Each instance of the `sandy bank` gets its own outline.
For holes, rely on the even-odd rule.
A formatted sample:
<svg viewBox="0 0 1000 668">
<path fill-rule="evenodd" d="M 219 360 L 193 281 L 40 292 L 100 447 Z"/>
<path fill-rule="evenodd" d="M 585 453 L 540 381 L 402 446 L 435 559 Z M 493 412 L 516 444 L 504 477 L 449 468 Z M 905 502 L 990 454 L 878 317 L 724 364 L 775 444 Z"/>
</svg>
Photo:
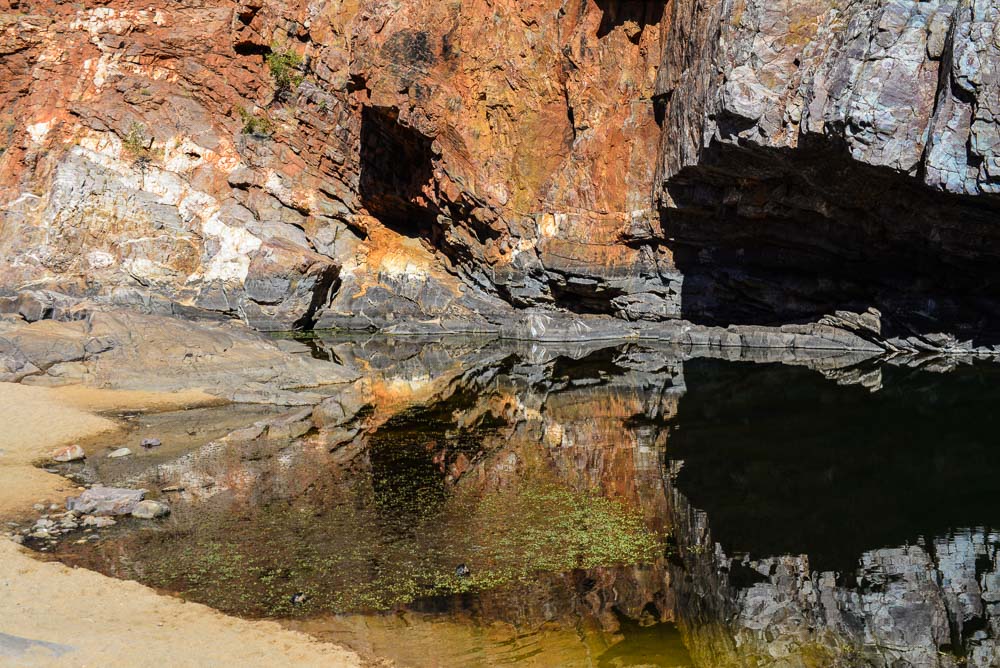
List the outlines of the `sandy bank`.
<svg viewBox="0 0 1000 668">
<path fill-rule="evenodd" d="M 332 645 L 323 644 L 271 622 L 252 622 L 228 617 L 209 608 L 158 594 L 137 583 L 111 579 L 93 572 L 35 560 L 11 542 L 0 540 L 0 666 L 193 666 L 324 666 L 329 668 L 360 665 L 355 654 Z"/>
<path fill-rule="evenodd" d="M 77 386 L 54 388 L 35 387 L 9 383 L 0 383 L 0 521 L 26 511 L 37 502 L 62 502 L 73 489 L 65 479 L 34 467 L 32 463 L 62 445 L 114 432 L 118 427 L 114 421 L 96 415 L 91 411 L 128 410 L 159 411 L 219 402 L 219 400 L 199 391 L 168 393 L 103 390 Z"/>
<path fill-rule="evenodd" d="M 353 653 L 268 622 L 254 622 L 228 617 L 209 608 L 161 595 L 137 583 L 112 579 L 93 572 L 35 560 L 27 551 L 0 537 L 0 666 L 252 666 L 353 666 L 361 663 Z M 17 516 L 41 501 L 61 503 L 75 489 L 67 480 L 33 467 L 32 462 L 64 444 L 112 433 L 118 428 L 115 422 L 89 411 L 134 410 L 167 410 L 219 402 L 202 392 L 160 393 L 111 391 L 77 387 L 48 388 L 0 383 L 0 519 Z"/>
</svg>

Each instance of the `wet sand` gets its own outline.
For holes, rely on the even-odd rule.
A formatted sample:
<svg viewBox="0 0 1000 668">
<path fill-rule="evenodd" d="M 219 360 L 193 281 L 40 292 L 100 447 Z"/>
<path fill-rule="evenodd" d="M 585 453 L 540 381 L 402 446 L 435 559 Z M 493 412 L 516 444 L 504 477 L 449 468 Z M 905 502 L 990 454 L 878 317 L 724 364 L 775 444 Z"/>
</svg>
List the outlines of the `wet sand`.
<svg viewBox="0 0 1000 668">
<path fill-rule="evenodd" d="M 117 580 L 89 571 L 41 562 L 6 538 L 0 538 L 0 666 L 74 666 L 97 665 L 144 666 L 360 666 L 357 655 L 331 644 L 322 643 L 271 622 L 255 622 L 229 617 L 209 608 L 159 594 L 137 583 Z M 0 382 L 0 521 L 29 514 L 34 503 L 61 503 L 76 490 L 68 480 L 34 467 L 32 463 L 65 444 L 113 435 L 120 427 L 112 420 L 96 415 L 94 411 L 168 410 L 219 403 L 203 392 L 163 393 L 106 391 L 80 387 L 43 388 Z"/>
</svg>

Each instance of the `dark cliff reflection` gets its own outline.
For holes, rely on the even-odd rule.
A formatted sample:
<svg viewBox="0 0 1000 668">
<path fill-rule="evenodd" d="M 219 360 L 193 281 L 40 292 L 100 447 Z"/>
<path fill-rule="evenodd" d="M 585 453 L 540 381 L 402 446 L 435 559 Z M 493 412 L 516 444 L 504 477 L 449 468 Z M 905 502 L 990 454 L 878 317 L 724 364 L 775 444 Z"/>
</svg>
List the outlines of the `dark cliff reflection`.
<svg viewBox="0 0 1000 668">
<path fill-rule="evenodd" d="M 920 537 L 946 534 L 958 522 L 965 526 L 987 526 L 1000 520 L 1000 440 L 1000 369 L 993 365 L 962 367 L 945 376 L 891 367 L 883 369 L 883 389 L 872 394 L 859 387 L 836 387 L 810 371 L 779 366 L 734 365 L 712 360 L 693 360 L 685 365 L 687 387 L 669 443 L 669 458 L 685 462 L 676 482 L 691 504 L 705 511 L 725 549 L 759 555 L 806 553 L 814 570 L 844 570 L 853 567 L 864 549 L 912 542 Z"/>
<path fill-rule="evenodd" d="M 961 366 L 944 375 L 888 366 L 882 369 L 881 390 L 872 394 L 859 387 L 837 387 L 804 370 L 772 366 L 730 365 L 699 359 L 685 365 L 688 388 L 669 438 L 672 519 L 683 564 L 672 571 L 672 588 L 690 645 L 699 665 L 995 666 L 1000 659 L 995 639 L 1000 635 L 1000 562 L 996 557 L 1000 536 L 990 529 L 1000 523 L 998 416 L 995 407 L 1000 395 L 1000 371 L 992 366 Z"/>
<path fill-rule="evenodd" d="M 96 459 L 77 473 L 107 483 L 167 490 L 175 512 L 161 525 L 122 522 L 94 542 L 66 540 L 55 549 L 58 559 L 159 586 L 233 613 L 268 617 L 404 665 L 672 666 L 991 665 L 999 632 L 1000 576 L 996 558 L 1000 507 L 991 483 L 1000 456 L 991 441 L 998 374 L 991 366 L 964 366 L 942 375 L 849 356 L 662 348 L 639 343 L 545 346 L 467 340 L 311 340 L 302 353 L 341 361 L 364 375 L 321 405 L 266 419 L 182 454 L 125 463 Z"/>
</svg>

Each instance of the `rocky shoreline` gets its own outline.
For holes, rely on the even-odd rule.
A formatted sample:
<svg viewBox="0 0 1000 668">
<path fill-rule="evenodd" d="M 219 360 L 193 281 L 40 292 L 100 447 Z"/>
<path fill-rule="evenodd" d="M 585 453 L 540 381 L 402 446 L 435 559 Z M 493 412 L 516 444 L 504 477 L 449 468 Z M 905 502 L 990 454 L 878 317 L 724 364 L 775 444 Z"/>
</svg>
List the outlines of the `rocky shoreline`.
<svg viewBox="0 0 1000 668">
<path fill-rule="evenodd" d="M 316 364 L 289 351 L 296 349 L 289 339 L 264 336 L 236 321 L 183 318 L 112 307 L 100 301 L 72 299 L 62 294 L 23 293 L 0 311 L 0 377 L 1 381 L 51 386 L 78 383 L 109 388 L 173 391 L 198 387 L 221 399 L 240 402 L 305 405 L 322 399 L 322 388 L 352 381 L 357 375 L 335 364 Z M 946 334 L 884 335 L 881 314 L 873 308 L 861 314 L 841 311 L 812 323 L 776 326 L 734 325 L 725 328 L 703 326 L 677 320 L 659 323 L 631 322 L 604 316 L 573 315 L 548 311 L 529 311 L 507 319 L 478 322 L 442 320 L 400 323 L 381 329 L 380 334 L 415 337 L 468 336 L 543 343 L 560 343 L 645 340 L 694 349 L 773 350 L 808 356 L 810 351 L 828 351 L 893 360 L 897 363 L 948 367 L 964 357 L 1000 360 L 1000 345 L 984 346 Z M 40 302 L 61 306 L 40 308 Z M 371 335 L 370 327 L 356 333 Z"/>
</svg>

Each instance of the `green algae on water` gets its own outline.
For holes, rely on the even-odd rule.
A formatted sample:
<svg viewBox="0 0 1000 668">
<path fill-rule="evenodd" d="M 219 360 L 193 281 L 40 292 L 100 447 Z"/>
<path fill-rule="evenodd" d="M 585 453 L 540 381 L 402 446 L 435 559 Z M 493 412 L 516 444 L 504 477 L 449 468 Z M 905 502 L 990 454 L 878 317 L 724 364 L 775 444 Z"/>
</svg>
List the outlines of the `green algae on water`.
<svg viewBox="0 0 1000 668">
<path fill-rule="evenodd" d="M 415 519 L 407 530 L 382 531 L 387 528 L 364 504 L 353 511 L 348 503 L 329 511 L 276 503 L 250 516 L 214 515 L 187 532 L 149 534 L 147 543 L 132 556 L 135 577 L 229 612 L 254 616 L 291 616 L 308 613 L 392 610 L 420 598 L 482 591 L 522 583 L 541 573 L 650 562 L 663 552 L 663 538 L 647 530 L 641 518 L 614 500 L 565 488 L 551 482 L 526 478 L 505 489 L 479 493 L 463 489 L 447 500 L 437 513 Z M 454 573 L 457 563 L 468 563 L 472 575 L 461 578 Z M 300 591 L 307 595 L 306 605 L 293 606 L 291 596 Z"/>
</svg>

